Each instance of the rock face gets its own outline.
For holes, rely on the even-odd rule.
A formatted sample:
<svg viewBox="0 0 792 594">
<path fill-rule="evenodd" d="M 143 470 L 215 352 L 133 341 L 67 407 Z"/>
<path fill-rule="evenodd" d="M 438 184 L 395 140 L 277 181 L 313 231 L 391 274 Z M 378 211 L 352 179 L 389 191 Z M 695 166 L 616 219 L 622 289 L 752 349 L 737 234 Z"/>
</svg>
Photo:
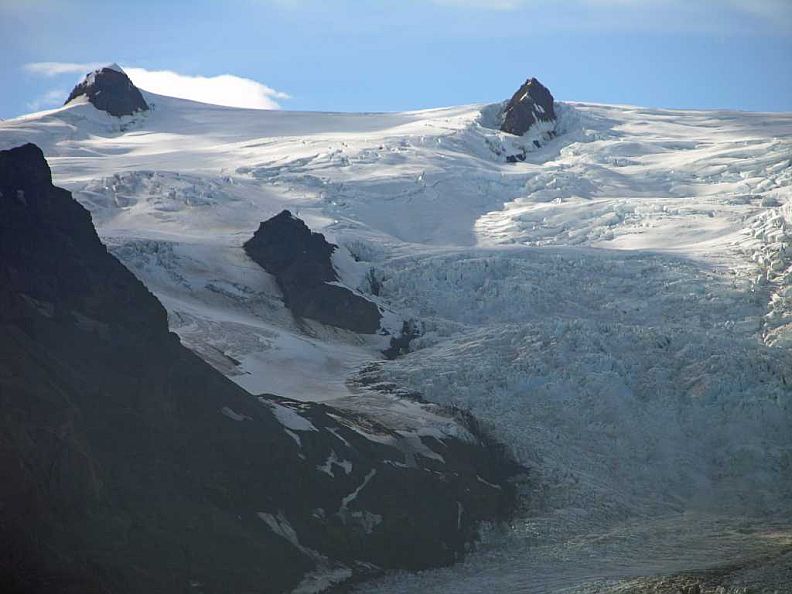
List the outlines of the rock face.
<svg viewBox="0 0 792 594">
<path fill-rule="evenodd" d="M 85 95 L 95 107 L 117 117 L 131 115 L 137 112 L 150 109 L 140 91 L 132 82 L 124 71 L 115 65 L 101 68 L 89 74 L 74 88 L 66 101 L 67 104 L 78 97 Z"/>
<path fill-rule="evenodd" d="M 554 100 L 551 92 L 535 78 L 529 78 L 518 90 L 509 101 L 503 112 L 503 119 L 500 129 L 505 132 L 516 135 L 521 136 L 539 121 L 547 122 L 556 120 L 554 109 Z"/>
<path fill-rule="evenodd" d="M 381 352 L 389 359 L 394 359 L 401 355 L 408 354 L 410 347 L 410 343 L 416 338 L 423 334 L 422 324 L 415 320 L 404 320 L 402 324 L 402 328 L 399 335 L 391 337 L 389 347 Z"/>
<path fill-rule="evenodd" d="M 312 573 L 357 577 L 381 568 L 424 568 L 454 562 L 474 532 L 477 521 L 499 517 L 512 505 L 513 491 L 505 479 L 511 467 L 473 433 L 468 439 L 406 435 L 350 412 L 268 396 L 252 397 L 184 348 L 168 329 L 162 304 L 101 244 L 87 211 L 66 191 L 53 186 L 44 156 L 34 144 L 0 152 L 0 553 L 0 591 L 26 593 L 109 593 L 194 592 L 199 593 L 282 592 L 309 585 Z"/>
<path fill-rule="evenodd" d="M 379 329 L 381 314 L 376 304 L 344 287 L 332 283 L 339 280 L 331 261 L 331 255 L 338 247 L 326 241 L 323 235 L 311 231 L 303 221 L 286 210 L 262 223 L 252 238 L 244 244 L 245 251 L 254 261 L 275 277 L 284 297 L 285 303 L 295 316 L 313 319 L 325 324 L 362 333 L 374 333 Z"/>
</svg>

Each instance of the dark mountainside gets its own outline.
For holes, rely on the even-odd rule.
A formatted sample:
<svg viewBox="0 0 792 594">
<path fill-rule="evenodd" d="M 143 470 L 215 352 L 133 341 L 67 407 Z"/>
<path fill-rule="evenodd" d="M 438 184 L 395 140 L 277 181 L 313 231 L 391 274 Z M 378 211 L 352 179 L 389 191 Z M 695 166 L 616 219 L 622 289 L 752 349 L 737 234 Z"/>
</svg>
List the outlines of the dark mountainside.
<svg viewBox="0 0 792 594">
<path fill-rule="evenodd" d="M 381 315 L 377 305 L 345 287 L 328 284 L 339 280 L 331 262 L 331 255 L 338 247 L 326 241 L 322 234 L 311 231 L 303 221 L 286 210 L 266 221 L 262 222 L 252 238 L 243 245 L 249 257 L 274 276 L 283 294 L 285 303 L 295 316 L 309 318 L 325 324 L 361 333 L 373 334 L 379 330 Z"/>
<path fill-rule="evenodd" d="M 249 395 L 182 346 L 167 326 L 165 311 L 155 297 L 100 243 L 89 214 L 67 191 L 52 185 L 50 172 L 41 150 L 30 144 L 0 154 L 0 477 L 0 591 L 11 593 L 207 593 L 281 592 L 291 590 L 311 572 L 341 571 L 356 578 L 384 568 L 428 568 L 458 560 L 480 520 L 502 517 L 514 503 L 514 490 L 505 480 L 512 468 L 479 440 L 407 438 L 371 420 L 322 405 Z M 422 455 L 414 440 L 443 458 Z"/>
<path fill-rule="evenodd" d="M 509 101 L 503 111 L 503 119 L 500 129 L 505 132 L 519 136 L 523 135 L 534 125 L 540 121 L 550 122 L 556 119 L 554 108 L 554 100 L 551 92 L 535 78 L 530 78 L 522 85 Z"/>
<path fill-rule="evenodd" d="M 131 115 L 137 112 L 148 110 L 148 106 L 140 91 L 123 71 L 114 67 L 104 67 L 89 74 L 73 89 L 65 103 L 69 102 L 80 96 L 85 95 L 96 108 L 117 117 Z"/>
</svg>

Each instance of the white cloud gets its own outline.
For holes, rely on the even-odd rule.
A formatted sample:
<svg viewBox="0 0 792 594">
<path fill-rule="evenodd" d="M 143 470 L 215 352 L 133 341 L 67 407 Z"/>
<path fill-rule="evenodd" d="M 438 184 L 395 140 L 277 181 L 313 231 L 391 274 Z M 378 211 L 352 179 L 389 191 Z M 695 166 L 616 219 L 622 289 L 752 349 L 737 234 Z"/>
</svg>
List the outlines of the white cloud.
<svg viewBox="0 0 792 594">
<path fill-rule="evenodd" d="M 499 9 L 517 8 L 534 5 L 553 4 L 552 0 L 429 0 L 433 3 L 453 6 Z M 744 11 L 771 16 L 788 15 L 791 10 L 789 0 L 726 0 L 725 3 Z M 712 0 L 568 0 L 567 4 L 616 5 L 636 7 L 681 4 L 692 5 L 713 6 Z"/>
<path fill-rule="evenodd" d="M 43 76 L 50 77 L 66 74 L 85 74 L 104 65 L 100 63 L 77 63 L 55 62 L 36 62 L 25 64 L 23 68 L 30 73 Z"/>
<path fill-rule="evenodd" d="M 473 10 L 492 13 L 513 11 L 518 12 L 530 11 L 531 22 L 536 26 L 548 30 L 614 30 L 672 32 L 735 33 L 792 34 L 792 0 L 563 0 L 456 0 L 423 0 L 430 3 L 452 9 Z"/>
<path fill-rule="evenodd" d="M 737 9 L 744 12 L 776 23 L 777 25 L 788 28 L 792 28 L 792 3 L 788 0 L 729 0 L 729 3 Z"/>
<path fill-rule="evenodd" d="M 32 101 L 28 102 L 27 107 L 32 111 L 40 111 L 40 110 L 53 108 L 63 104 L 69 92 L 65 89 L 59 88 L 55 88 L 44 93 Z"/>
<path fill-rule="evenodd" d="M 207 103 L 226 106 L 257 109 L 280 109 L 279 100 L 288 99 L 289 95 L 271 88 L 255 80 L 230 74 L 225 74 L 211 77 L 186 75 L 167 70 L 151 70 L 135 67 L 123 67 L 124 70 L 136 86 L 153 93 Z M 68 74 L 86 74 L 106 64 L 99 63 L 37 62 L 25 64 L 23 68 L 28 72 L 39 76 L 52 77 Z M 41 107 L 46 104 L 53 105 L 54 90 L 30 103 Z"/>
<path fill-rule="evenodd" d="M 211 77 L 185 75 L 166 70 L 157 71 L 131 67 L 123 67 L 125 71 L 136 86 L 154 93 L 224 106 L 259 109 L 280 109 L 277 99 L 288 99 L 289 95 L 271 88 L 257 81 L 229 74 L 225 74 Z"/>
</svg>

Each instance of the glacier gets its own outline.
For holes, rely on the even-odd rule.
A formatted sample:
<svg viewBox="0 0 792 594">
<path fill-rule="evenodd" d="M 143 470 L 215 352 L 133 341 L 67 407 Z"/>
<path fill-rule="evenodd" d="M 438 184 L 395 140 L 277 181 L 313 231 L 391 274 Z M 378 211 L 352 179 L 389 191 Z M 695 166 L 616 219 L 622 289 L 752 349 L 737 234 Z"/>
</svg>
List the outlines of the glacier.
<svg viewBox="0 0 792 594">
<path fill-rule="evenodd" d="M 409 401 L 383 391 L 385 385 L 472 412 L 527 470 L 521 514 L 508 526 L 486 530 L 476 551 L 455 568 L 392 576 L 360 587 L 361 592 L 475 592 L 496 583 L 502 591 L 596 592 L 638 577 L 703 569 L 779 551 L 792 542 L 792 114 L 662 109 L 560 102 L 555 136 L 545 122 L 521 138 L 500 132 L 494 124 L 500 105 L 474 105 L 388 114 L 313 113 L 249 110 L 207 105 L 143 92 L 150 111 L 115 119 L 84 102 L 0 122 L 0 149 L 35 141 L 47 155 L 56 181 L 90 210 L 101 238 L 165 305 L 171 327 L 188 347 L 250 392 L 327 401 L 350 410 L 373 411 L 427 433 L 448 430 Z M 343 281 L 383 306 L 393 329 L 404 319 L 420 320 L 424 331 L 407 355 L 384 361 L 385 336 L 364 336 L 291 317 L 272 277 L 248 259 L 241 246 L 264 220 L 287 208 L 341 247 L 333 258 Z M 520 152 L 526 160 L 508 164 L 506 156 Z"/>
</svg>

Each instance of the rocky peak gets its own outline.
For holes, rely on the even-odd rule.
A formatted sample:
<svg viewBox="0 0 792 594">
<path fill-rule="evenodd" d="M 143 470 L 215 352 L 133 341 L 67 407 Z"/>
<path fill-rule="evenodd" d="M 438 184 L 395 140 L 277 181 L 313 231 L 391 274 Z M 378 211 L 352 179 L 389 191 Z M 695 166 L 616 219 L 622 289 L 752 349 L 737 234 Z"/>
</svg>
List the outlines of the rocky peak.
<svg viewBox="0 0 792 594">
<path fill-rule="evenodd" d="M 338 277 L 331 263 L 331 255 L 338 247 L 328 242 L 322 234 L 314 232 L 300 219 L 286 209 L 273 217 L 261 223 L 253 238 L 245 244 L 246 249 L 262 255 L 266 252 L 266 269 L 272 274 L 278 276 L 288 275 L 299 270 L 299 274 L 311 282 L 323 283 L 337 281 Z"/>
<path fill-rule="evenodd" d="M 0 152 L 0 188 L 4 196 L 11 191 L 23 191 L 42 187 L 51 184 L 51 171 L 40 148 L 30 142 L 18 147 Z"/>
<path fill-rule="evenodd" d="M 90 73 L 73 89 L 66 102 L 67 104 L 76 98 L 85 95 L 96 108 L 118 117 L 132 114 L 150 109 L 138 88 L 134 85 L 125 72 L 116 63 L 96 70 Z"/>
<path fill-rule="evenodd" d="M 252 238 L 244 244 L 245 251 L 256 263 L 274 276 L 283 294 L 286 306 L 298 317 L 310 318 L 325 324 L 362 333 L 375 333 L 379 328 L 381 316 L 377 305 L 345 287 L 333 283 L 339 280 L 332 264 L 331 257 L 337 246 L 326 241 L 322 234 L 311 231 L 303 221 L 285 210 L 266 221 L 262 222 Z"/>
<path fill-rule="evenodd" d="M 524 134 L 538 122 L 550 122 L 556 119 L 553 105 L 554 99 L 550 91 L 535 78 L 530 78 L 522 85 L 509 101 L 504 109 L 502 123 L 500 129 L 505 132 L 520 136 Z"/>
<path fill-rule="evenodd" d="M 27 301 L 47 305 L 55 314 L 86 316 L 99 323 L 115 323 L 136 336 L 168 335 L 165 311 L 152 295 L 116 260 L 109 256 L 94 229 L 89 212 L 70 196 L 69 191 L 53 186 L 50 169 L 40 148 L 32 144 L 24 145 L 0 153 L 0 285 Z M 9 307 L 0 312 L 0 319 L 13 315 L 19 308 Z M 131 300 L 138 302 L 135 308 L 118 307 Z"/>
<path fill-rule="evenodd" d="M 53 186 L 41 149 L 29 144 L 0 154 L 0 467 L 0 592 L 50 593 L 259 592 L 315 591 L 313 577 L 332 572 L 357 579 L 385 568 L 418 569 L 448 564 L 462 555 L 479 522 L 500 517 L 514 504 L 514 491 L 506 478 L 515 469 L 463 418 L 467 438 L 406 434 L 358 412 L 269 396 L 252 397 L 186 349 L 168 330 L 165 312 L 157 298 L 103 246 L 86 211 L 66 190 Z M 316 252 L 328 257 L 334 247 L 286 212 L 269 226 L 280 232 L 299 263 Z M 323 260 L 316 276 L 325 279 L 330 261 Z M 434 405 L 426 413 L 447 415 L 443 425 L 454 419 Z M 286 275 L 290 263 L 277 266 Z"/>
</svg>

